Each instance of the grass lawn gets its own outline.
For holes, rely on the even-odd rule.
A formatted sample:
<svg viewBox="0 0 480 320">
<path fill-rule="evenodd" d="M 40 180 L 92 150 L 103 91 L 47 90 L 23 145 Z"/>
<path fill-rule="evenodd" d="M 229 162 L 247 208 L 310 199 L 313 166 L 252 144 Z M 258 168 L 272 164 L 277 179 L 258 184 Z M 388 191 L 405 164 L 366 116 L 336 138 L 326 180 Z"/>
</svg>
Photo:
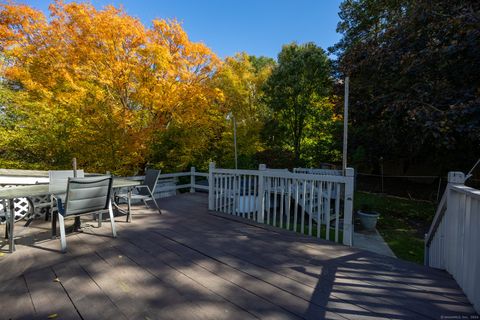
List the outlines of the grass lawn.
<svg viewBox="0 0 480 320">
<path fill-rule="evenodd" d="M 418 201 L 383 195 L 360 192 L 356 192 L 354 200 L 354 206 L 355 212 L 366 207 L 370 210 L 377 211 L 381 214 L 376 227 L 397 257 L 406 260 L 423 264 L 424 254 L 424 234 L 427 232 L 434 215 L 436 207 L 434 203 L 423 201 Z"/>
</svg>

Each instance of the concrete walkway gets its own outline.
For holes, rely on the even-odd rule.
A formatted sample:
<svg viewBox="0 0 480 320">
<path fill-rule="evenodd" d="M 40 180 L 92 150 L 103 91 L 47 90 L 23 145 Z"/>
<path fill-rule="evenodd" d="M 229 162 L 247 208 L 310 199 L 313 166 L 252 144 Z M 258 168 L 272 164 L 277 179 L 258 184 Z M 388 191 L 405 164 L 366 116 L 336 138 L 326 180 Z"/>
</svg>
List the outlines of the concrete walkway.
<svg viewBox="0 0 480 320">
<path fill-rule="evenodd" d="M 388 245 L 384 240 L 377 230 L 371 231 L 361 230 L 354 232 L 353 241 L 353 246 L 358 248 L 390 257 L 396 257 L 395 255 Z"/>
</svg>

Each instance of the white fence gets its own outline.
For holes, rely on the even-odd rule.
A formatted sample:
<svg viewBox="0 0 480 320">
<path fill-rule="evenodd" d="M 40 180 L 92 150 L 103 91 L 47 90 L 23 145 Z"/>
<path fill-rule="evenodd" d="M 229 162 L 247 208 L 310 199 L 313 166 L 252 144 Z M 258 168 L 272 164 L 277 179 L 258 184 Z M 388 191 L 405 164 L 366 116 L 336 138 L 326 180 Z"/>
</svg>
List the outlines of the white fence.
<svg viewBox="0 0 480 320">
<path fill-rule="evenodd" d="M 343 174 L 342 170 L 329 169 L 309 168 L 294 168 L 293 171 L 295 173 L 315 174 L 322 175 L 335 175 L 339 176 L 343 175 Z"/>
<path fill-rule="evenodd" d="M 353 169 L 347 168 L 346 176 L 292 173 L 287 170 L 269 170 L 261 166 L 259 170 L 242 170 L 220 169 L 211 164 L 209 170 L 209 210 L 217 211 L 268 224 L 278 227 L 324 238 L 328 240 L 340 241 L 347 245 L 352 245 L 353 227 L 352 223 L 353 197 Z"/>
<path fill-rule="evenodd" d="M 158 180 L 157 185 L 153 193 L 156 198 L 162 198 L 176 195 L 178 189 L 189 189 L 191 193 L 200 190 L 208 191 L 208 184 L 200 184 L 196 177 L 201 177 L 206 181 L 208 177 L 208 173 L 197 172 L 195 167 L 191 167 L 191 171 L 178 173 L 161 174 Z M 18 170 L 0 169 L 0 188 L 5 187 L 9 187 L 21 185 L 25 185 L 49 183 L 48 171 Z M 24 198 L 19 198 L 14 200 L 15 206 L 15 219 L 20 220 L 26 218 L 30 218 L 33 213 L 37 217 L 43 216 L 46 212 L 51 202 L 49 195 Z M 0 224 L 4 223 L 7 209 L 3 201 L 0 200 Z M 134 176 L 132 177 L 126 177 L 127 179 L 144 181 L 145 176 Z M 178 183 L 182 177 L 188 177 L 187 183 Z M 95 175 L 86 173 L 86 175 Z"/>
<path fill-rule="evenodd" d="M 432 267 L 446 270 L 453 276 L 468 298 L 478 313 L 480 313 L 480 200 L 480 191 L 464 185 L 464 174 L 460 172 L 450 172 L 448 176 L 449 182 L 439 205 L 425 242 L 425 264 Z"/>
<path fill-rule="evenodd" d="M 347 169 L 345 177 L 332 169 L 320 172 L 292 173 L 285 169 L 266 169 L 264 165 L 259 166 L 261 170 L 239 170 L 219 169 L 211 162 L 208 173 L 197 172 L 193 166 L 189 172 L 161 174 L 154 192 L 155 197 L 159 198 L 176 195 L 178 189 L 187 189 L 191 192 L 200 191 L 209 191 L 209 210 L 227 213 L 290 230 L 343 243 L 347 245 L 352 245 L 353 226 L 352 222 L 353 198 L 353 169 Z M 144 176 L 135 176 L 128 179 L 143 180 Z M 203 180 L 203 184 L 196 180 L 199 176 Z"/>
<path fill-rule="evenodd" d="M 155 198 L 162 198 L 176 195 L 177 190 L 184 189 L 189 189 L 191 193 L 197 190 L 201 190 L 208 191 L 208 184 L 199 184 L 196 178 L 199 177 L 205 178 L 204 181 L 209 177 L 208 173 L 200 172 L 196 171 L 195 167 L 191 167 L 190 171 L 176 173 L 160 174 L 155 190 L 153 191 Z M 136 176 L 132 177 L 127 177 L 128 179 L 137 180 L 144 180 L 145 176 Z M 188 182 L 180 183 L 179 179 L 183 177 L 189 177 Z"/>
</svg>

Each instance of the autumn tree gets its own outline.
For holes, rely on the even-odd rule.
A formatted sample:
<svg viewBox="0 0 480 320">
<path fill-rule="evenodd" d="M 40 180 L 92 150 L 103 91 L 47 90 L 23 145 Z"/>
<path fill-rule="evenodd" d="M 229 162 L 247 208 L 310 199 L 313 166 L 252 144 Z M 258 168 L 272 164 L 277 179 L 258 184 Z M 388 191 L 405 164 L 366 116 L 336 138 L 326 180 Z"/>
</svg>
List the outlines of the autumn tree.
<svg viewBox="0 0 480 320">
<path fill-rule="evenodd" d="M 102 171 L 109 170 L 119 173 L 132 173 L 142 167 L 152 156 L 150 145 L 157 131 L 166 130 L 172 121 L 187 123 L 206 121 L 204 113 L 221 94 L 207 83 L 220 63 L 215 55 L 203 44 L 191 42 L 177 21 L 154 20 L 152 28 L 146 29 L 139 20 L 127 15 L 123 10 L 108 6 L 99 11 L 90 4 L 65 3 L 58 1 L 50 5 L 50 18 L 46 19 L 42 13 L 24 5 L 2 4 L 0 15 L 0 52 L 2 60 L 1 109 L 0 117 L 9 124 L 1 128 L 0 154 L 3 160 L 25 164 L 42 163 L 44 167 L 65 166 L 74 155 L 86 169 Z"/>
<path fill-rule="evenodd" d="M 304 157 L 304 148 L 319 141 L 315 136 L 315 132 L 320 129 L 318 126 L 324 118 L 327 122 L 335 120 L 333 105 L 329 99 L 332 91 L 332 84 L 330 62 L 324 50 L 311 43 L 300 45 L 293 43 L 284 46 L 278 56 L 278 64 L 273 70 L 271 75 L 267 81 L 265 89 L 266 101 L 273 112 L 274 116 L 272 123 L 269 127 L 269 136 L 276 135 L 276 142 L 272 140 L 271 143 L 281 143 L 294 152 L 294 165 L 301 165 L 302 161 L 309 160 Z"/>
<path fill-rule="evenodd" d="M 221 160 L 229 165 L 233 165 L 233 133 L 231 120 L 235 119 L 237 127 L 237 139 L 239 162 L 240 167 L 250 167 L 255 166 L 254 161 L 255 154 L 263 149 L 263 143 L 261 140 L 260 134 L 264 124 L 269 115 L 269 111 L 263 100 L 263 87 L 271 73 L 272 69 L 275 65 L 275 61 L 271 58 L 250 56 L 245 53 L 240 53 L 232 57 L 227 57 L 219 70 L 213 80 L 213 85 L 223 91 L 224 99 L 219 108 L 225 112 L 225 127 L 223 143 L 224 148 L 230 152 L 224 152 L 225 157 Z"/>
</svg>

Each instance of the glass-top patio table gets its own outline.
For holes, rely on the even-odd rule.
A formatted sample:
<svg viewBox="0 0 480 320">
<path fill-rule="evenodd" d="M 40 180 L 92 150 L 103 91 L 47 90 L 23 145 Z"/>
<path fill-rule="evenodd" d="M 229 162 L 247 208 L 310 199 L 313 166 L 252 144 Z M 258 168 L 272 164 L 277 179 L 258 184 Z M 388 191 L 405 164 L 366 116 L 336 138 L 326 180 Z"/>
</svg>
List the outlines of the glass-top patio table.
<svg viewBox="0 0 480 320">
<path fill-rule="evenodd" d="M 9 238 L 9 251 L 11 252 L 15 251 L 14 236 L 14 209 L 14 199 L 17 198 L 56 194 L 62 194 L 66 193 L 66 188 L 61 188 L 49 190 L 49 184 L 39 184 L 35 185 L 30 185 L 5 188 L 0 189 L 0 199 L 8 200 L 7 218 Z M 135 186 L 140 185 L 141 181 L 130 180 L 123 178 L 114 178 L 112 187 L 113 189 L 120 188 L 129 188 L 128 194 L 130 195 L 131 188 Z"/>
</svg>

